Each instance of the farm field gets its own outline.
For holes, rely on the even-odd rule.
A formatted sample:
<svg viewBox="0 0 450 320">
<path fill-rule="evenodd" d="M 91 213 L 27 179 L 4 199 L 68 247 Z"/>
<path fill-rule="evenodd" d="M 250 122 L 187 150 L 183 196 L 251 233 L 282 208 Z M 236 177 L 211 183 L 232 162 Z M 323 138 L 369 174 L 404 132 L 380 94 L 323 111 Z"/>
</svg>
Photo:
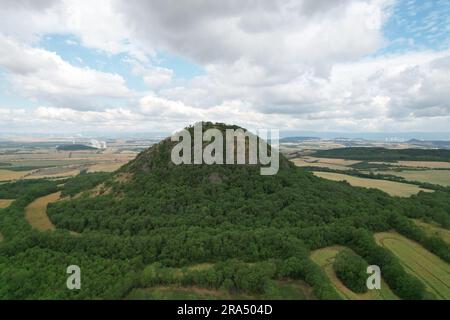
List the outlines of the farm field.
<svg viewBox="0 0 450 320">
<path fill-rule="evenodd" d="M 101 163 L 95 164 L 89 167 L 87 171 L 88 172 L 112 172 L 117 170 L 126 163 L 122 162 L 118 162 L 120 163 Z"/>
<path fill-rule="evenodd" d="M 15 171 L 0 169 L 0 181 L 8 181 L 20 179 L 27 175 L 31 171 Z"/>
<path fill-rule="evenodd" d="M 28 205 L 25 209 L 25 217 L 32 227 L 40 231 L 54 230 L 55 228 L 49 219 L 46 212 L 47 206 L 49 203 L 57 201 L 60 197 L 61 193 L 57 192 L 43 197 L 38 198 Z"/>
<path fill-rule="evenodd" d="M 290 159 L 294 164 L 300 167 L 311 167 L 309 166 L 329 168 L 337 170 L 347 170 L 352 168 L 347 167 L 354 164 L 361 162 L 359 161 L 341 159 L 325 158 L 320 158 L 305 156 L 305 157 Z"/>
<path fill-rule="evenodd" d="M 450 243 L 450 230 L 446 229 L 431 223 L 426 223 L 420 220 L 416 219 L 412 219 L 416 225 L 423 229 L 428 235 L 433 236 L 437 236 L 449 243 Z"/>
<path fill-rule="evenodd" d="M 396 162 L 370 162 L 368 163 L 379 164 L 384 164 L 392 166 L 409 167 L 416 168 L 420 168 L 441 169 L 450 169 L 450 162 L 432 161 L 398 161 Z"/>
<path fill-rule="evenodd" d="M 44 178 L 55 179 L 71 177 L 78 175 L 81 171 L 94 172 L 113 172 L 131 160 L 136 156 L 137 152 L 125 152 L 121 151 L 116 148 L 112 148 L 101 151 L 80 151 L 76 152 L 62 151 L 56 151 L 52 149 L 40 149 L 37 151 L 25 153 L 20 152 L 0 154 L 0 182 L 5 182 L 23 179 L 37 179 Z"/>
<path fill-rule="evenodd" d="M 326 179 L 336 181 L 346 181 L 353 186 L 369 188 L 374 188 L 379 189 L 393 196 L 406 197 L 419 193 L 421 191 L 428 192 L 432 192 L 432 190 L 421 188 L 415 185 L 410 184 L 384 180 L 373 179 L 356 177 L 348 175 L 338 173 L 330 172 L 323 172 L 313 171 L 314 175 Z"/>
<path fill-rule="evenodd" d="M 436 184 L 444 186 L 450 186 L 450 170 L 407 170 L 403 171 L 381 171 L 376 173 L 396 175 L 402 177 L 410 181 L 418 181 L 426 183 Z"/>
<path fill-rule="evenodd" d="M 14 200 L 12 199 L 0 199 L 0 209 L 2 209 L 6 208 L 11 205 Z"/>
<path fill-rule="evenodd" d="M 336 274 L 333 268 L 333 263 L 336 256 L 345 247 L 339 246 L 333 246 L 316 250 L 311 253 L 311 259 L 323 269 L 338 293 L 343 299 L 350 300 L 397 300 L 398 298 L 390 289 L 386 283 L 382 279 L 381 290 L 369 290 L 368 292 L 361 294 L 356 293 L 347 288 L 336 275 Z"/>
<path fill-rule="evenodd" d="M 450 265 L 431 253 L 415 242 L 406 238 L 395 232 L 384 232 L 375 234 L 375 238 L 378 244 L 388 249 L 399 258 L 406 271 L 412 274 L 422 281 L 428 291 L 435 295 L 439 299 L 450 300 Z"/>
</svg>

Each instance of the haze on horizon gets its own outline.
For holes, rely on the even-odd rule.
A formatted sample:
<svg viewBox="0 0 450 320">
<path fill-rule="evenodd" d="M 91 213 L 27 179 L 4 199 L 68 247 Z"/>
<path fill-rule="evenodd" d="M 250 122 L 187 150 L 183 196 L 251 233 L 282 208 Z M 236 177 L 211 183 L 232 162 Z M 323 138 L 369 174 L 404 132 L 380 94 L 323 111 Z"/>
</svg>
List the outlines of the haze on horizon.
<svg viewBox="0 0 450 320">
<path fill-rule="evenodd" d="M 293 130 L 315 132 L 450 132 L 450 2 L 443 0 L 350 0 L 328 1 L 321 0 L 277 1 L 185 1 L 170 4 L 166 1 L 84 0 L 0 0 L 0 132 L 24 133 L 115 132 L 169 132 L 201 120 L 217 121 L 236 124 L 249 128 L 277 128 L 283 131 Z"/>
</svg>

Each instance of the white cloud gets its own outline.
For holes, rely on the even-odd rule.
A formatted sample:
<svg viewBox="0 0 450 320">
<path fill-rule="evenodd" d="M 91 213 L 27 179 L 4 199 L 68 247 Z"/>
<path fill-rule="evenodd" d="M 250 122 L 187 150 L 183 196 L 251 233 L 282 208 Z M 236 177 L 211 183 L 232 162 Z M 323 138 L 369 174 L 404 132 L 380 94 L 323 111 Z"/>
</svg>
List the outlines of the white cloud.
<svg viewBox="0 0 450 320">
<path fill-rule="evenodd" d="M 153 90 L 158 89 L 163 86 L 170 84 L 172 80 L 173 74 L 173 70 L 166 68 L 145 64 L 135 59 L 125 59 L 125 62 L 129 63 L 132 69 L 132 72 L 134 75 L 141 76 L 144 82 Z"/>
<path fill-rule="evenodd" d="M 5 68 L 9 73 L 7 77 L 17 92 L 29 98 L 53 102 L 60 105 L 78 108 L 92 108 L 97 103 L 96 98 L 129 98 L 132 94 L 126 86 L 124 79 L 119 75 L 97 71 L 93 69 L 76 67 L 65 61 L 55 53 L 19 44 L 13 40 L 0 36 L 0 67 Z"/>
<path fill-rule="evenodd" d="M 0 9 L 0 66 L 8 71 L 8 78 L 18 92 L 43 104 L 53 106 L 34 110 L 37 121 L 68 123 L 74 120 L 92 127 L 105 126 L 135 129 L 147 127 L 172 129 L 199 120 L 217 120 L 249 126 L 272 126 L 312 130 L 448 130 L 450 111 L 450 51 L 421 51 L 391 55 L 372 56 L 387 43 L 382 27 L 393 12 L 393 0 L 351 0 L 327 1 L 323 0 L 225 1 L 186 1 L 175 4 L 161 0 L 136 2 L 121 0 L 8 1 Z M 57 54 L 33 47 L 37 39 L 49 33 L 68 33 L 74 35 L 79 45 L 100 50 L 112 54 L 127 53 L 131 72 L 142 78 L 152 92 L 142 92 L 137 95 L 126 87 L 124 79 L 118 75 L 74 66 L 61 59 Z M 174 70 L 158 65 L 155 53 L 165 51 L 187 58 L 203 66 L 206 74 L 181 81 Z M 430 17 L 428 25 L 414 25 L 417 30 L 432 35 L 432 23 L 436 18 Z M 396 39 L 396 45 L 411 43 L 414 39 Z"/>
</svg>

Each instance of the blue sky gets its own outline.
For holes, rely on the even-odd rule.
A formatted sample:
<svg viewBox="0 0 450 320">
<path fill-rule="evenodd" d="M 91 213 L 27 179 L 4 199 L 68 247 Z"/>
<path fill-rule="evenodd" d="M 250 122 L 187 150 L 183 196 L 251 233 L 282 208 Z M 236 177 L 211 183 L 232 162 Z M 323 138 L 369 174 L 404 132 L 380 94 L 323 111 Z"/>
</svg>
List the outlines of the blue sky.
<svg viewBox="0 0 450 320">
<path fill-rule="evenodd" d="M 347 0 L 340 2 L 324 3 L 310 0 L 262 1 L 256 7 L 252 1 L 222 1 L 213 6 L 199 2 L 195 7 L 187 0 L 173 6 L 164 1 L 138 2 L 103 0 L 94 2 L 86 0 L 44 0 L 34 4 L 21 0 L 2 4 L 0 14 L 0 130 L 31 131 L 35 129 L 52 131 L 103 130 L 172 130 L 199 120 L 227 121 L 250 127 L 277 127 L 283 130 L 348 131 L 446 131 L 450 124 L 450 75 L 450 0 Z"/>
<path fill-rule="evenodd" d="M 397 1 L 393 7 L 392 11 L 392 15 L 383 28 L 383 32 L 390 43 L 380 51 L 384 53 L 397 52 L 403 52 L 413 50 L 431 49 L 436 50 L 448 49 L 450 44 L 449 40 L 450 30 L 450 1 L 444 0 L 406 0 L 402 1 Z"/>
</svg>

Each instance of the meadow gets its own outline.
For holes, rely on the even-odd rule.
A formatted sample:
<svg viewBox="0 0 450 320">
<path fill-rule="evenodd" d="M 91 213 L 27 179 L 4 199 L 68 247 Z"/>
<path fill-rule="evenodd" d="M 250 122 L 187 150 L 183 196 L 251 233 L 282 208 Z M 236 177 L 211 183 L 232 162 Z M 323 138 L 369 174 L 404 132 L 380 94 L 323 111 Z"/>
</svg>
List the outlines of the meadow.
<svg viewBox="0 0 450 320">
<path fill-rule="evenodd" d="M 338 173 L 330 172 L 325 172 L 313 171 L 314 175 L 326 179 L 336 181 L 347 181 L 350 185 L 359 187 L 370 188 L 374 188 L 379 189 L 393 196 L 404 197 L 408 197 L 415 194 L 419 193 L 421 191 L 428 192 L 432 192 L 432 190 L 421 188 L 416 185 L 391 181 L 374 179 L 364 178 L 357 177 Z"/>
<path fill-rule="evenodd" d="M 401 171 L 381 171 L 376 173 L 385 174 L 389 174 L 397 176 L 402 177 L 407 180 L 412 181 L 417 181 L 427 183 L 435 184 L 445 186 L 450 186 L 450 170 L 403 170 Z"/>
<path fill-rule="evenodd" d="M 343 159 L 323 158 L 318 158 L 306 156 L 305 157 L 292 159 L 291 161 L 297 166 L 302 167 L 319 167 L 332 169 L 339 170 L 348 170 L 352 168 L 348 167 L 361 161 L 347 160 Z"/>
<path fill-rule="evenodd" d="M 347 288 L 337 276 L 333 268 L 333 263 L 337 254 L 345 248 L 341 246 L 333 246 L 316 250 L 311 253 L 311 259 L 323 269 L 338 293 L 343 299 L 350 300 L 397 300 L 398 298 L 390 289 L 386 283 L 382 281 L 380 290 L 370 290 L 365 293 L 359 294 L 354 292 Z"/>
<path fill-rule="evenodd" d="M 424 230 L 427 235 L 436 236 L 442 239 L 448 243 L 450 243 L 450 230 L 446 229 L 443 228 L 434 223 L 427 223 L 417 219 L 412 219 L 417 226 L 418 226 L 423 230 Z"/>
<path fill-rule="evenodd" d="M 426 286 L 426 290 L 439 299 L 450 300 L 450 265 L 425 249 L 417 243 L 402 236 L 395 232 L 384 232 L 375 234 L 376 243 L 388 249 L 399 258 L 405 270 L 415 276 Z"/>
<path fill-rule="evenodd" d="M 56 192 L 43 197 L 38 198 L 28 205 L 25 209 L 25 217 L 32 227 L 40 231 L 54 230 L 55 226 L 52 223 L 48 217 L 46 212 L 48 204 L 56 201 L 60 198 L 61 192 Z"/>
</svg>

